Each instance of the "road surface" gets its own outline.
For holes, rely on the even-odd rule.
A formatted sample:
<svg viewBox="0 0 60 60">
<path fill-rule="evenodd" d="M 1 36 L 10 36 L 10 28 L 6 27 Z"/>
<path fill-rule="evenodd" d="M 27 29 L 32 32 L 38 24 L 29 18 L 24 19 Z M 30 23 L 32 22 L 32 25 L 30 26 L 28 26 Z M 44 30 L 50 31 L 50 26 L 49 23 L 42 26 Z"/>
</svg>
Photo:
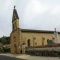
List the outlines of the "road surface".
<svg viewBox="0 0 60 60">
<path fill-rule="evenodd" d="M 15 58 L 17 57 L 12 57 L 0 55 L 0 60 L 24 60 L 26 59 Z"/>
</svg>

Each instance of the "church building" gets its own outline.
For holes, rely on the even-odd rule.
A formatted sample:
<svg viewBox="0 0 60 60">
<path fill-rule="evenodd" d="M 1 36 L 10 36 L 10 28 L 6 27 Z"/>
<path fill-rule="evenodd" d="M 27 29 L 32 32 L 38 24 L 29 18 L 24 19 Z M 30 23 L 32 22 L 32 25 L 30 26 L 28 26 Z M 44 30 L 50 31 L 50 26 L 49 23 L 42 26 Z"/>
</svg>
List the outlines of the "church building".
<svg viewBox="0 0 60 60">
<path fill-rule="evenodd" d="M 21 29 L 19 26 L 19 20 L 20 22 L 19 17 L 16 9 L 15 6 L 13 10 L 12 23 L 12 31 L 10 35 L 10 40 L 11 38 L 10 42 L 11 40 L 11 53 L 15 54 L 18 53 L 24 53 L 26 47 L 33 47 L 38 46 L 51 45 L 53 42 L 55 38 L 54 35 L 54 31 L 38 30 L 26 29 Z M 58 32 L 58 36 L 60 40 L 60 32 Z"/>
</svg>

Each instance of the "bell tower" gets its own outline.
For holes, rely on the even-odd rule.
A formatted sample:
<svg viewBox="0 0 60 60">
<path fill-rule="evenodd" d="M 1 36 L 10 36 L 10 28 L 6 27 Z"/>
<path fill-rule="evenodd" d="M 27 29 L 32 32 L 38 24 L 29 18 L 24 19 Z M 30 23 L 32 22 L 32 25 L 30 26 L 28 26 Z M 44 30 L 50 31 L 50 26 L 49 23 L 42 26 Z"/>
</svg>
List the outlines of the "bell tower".
<svg viewBox="0 0 60 60">
<path fill-rule="evenodd" d="M 21 44 L 20 40 L 21 42 L 21 29 L 19 27 L 19 18 L 16 8 L 15 10 L 15 6 L 14 6 L 12 19 L 12 31 L 10 35 L 10 37 L 11 41 L 10 39 L 11 43 L 10 41 L 11 47 L 11 53 L 15 53 L 13 54 L 18 53 L 20 53 L 21 49 L 20 45 L 21 46 L 20 42 Z"/>
</svg>

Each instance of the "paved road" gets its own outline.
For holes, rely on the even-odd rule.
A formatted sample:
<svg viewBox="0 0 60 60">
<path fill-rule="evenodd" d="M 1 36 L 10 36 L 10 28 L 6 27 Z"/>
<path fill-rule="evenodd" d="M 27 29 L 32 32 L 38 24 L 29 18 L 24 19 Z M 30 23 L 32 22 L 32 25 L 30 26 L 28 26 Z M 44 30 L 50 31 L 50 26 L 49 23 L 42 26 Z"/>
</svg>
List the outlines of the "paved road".
<svg viewBox="0 0 60 60">
<path fill-rule="evenodd" d="M 12 57 L 0 55 L 0 60 L 26 60 L 24 59 L 23 59 Z"/>
</svg>

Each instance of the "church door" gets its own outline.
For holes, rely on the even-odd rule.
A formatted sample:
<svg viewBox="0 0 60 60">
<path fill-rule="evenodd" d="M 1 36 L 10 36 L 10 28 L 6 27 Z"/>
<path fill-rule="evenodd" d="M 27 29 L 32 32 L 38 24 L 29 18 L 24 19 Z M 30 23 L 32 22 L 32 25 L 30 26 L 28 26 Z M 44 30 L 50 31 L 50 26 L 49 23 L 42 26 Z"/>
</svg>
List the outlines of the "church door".
<svg viewBox="0 0 60 60">
<path fill-rule="evenodd" d="M 30 39 L 28 39 L 27 44 L 29 48 L 30 46 Z"/>
</svg>

